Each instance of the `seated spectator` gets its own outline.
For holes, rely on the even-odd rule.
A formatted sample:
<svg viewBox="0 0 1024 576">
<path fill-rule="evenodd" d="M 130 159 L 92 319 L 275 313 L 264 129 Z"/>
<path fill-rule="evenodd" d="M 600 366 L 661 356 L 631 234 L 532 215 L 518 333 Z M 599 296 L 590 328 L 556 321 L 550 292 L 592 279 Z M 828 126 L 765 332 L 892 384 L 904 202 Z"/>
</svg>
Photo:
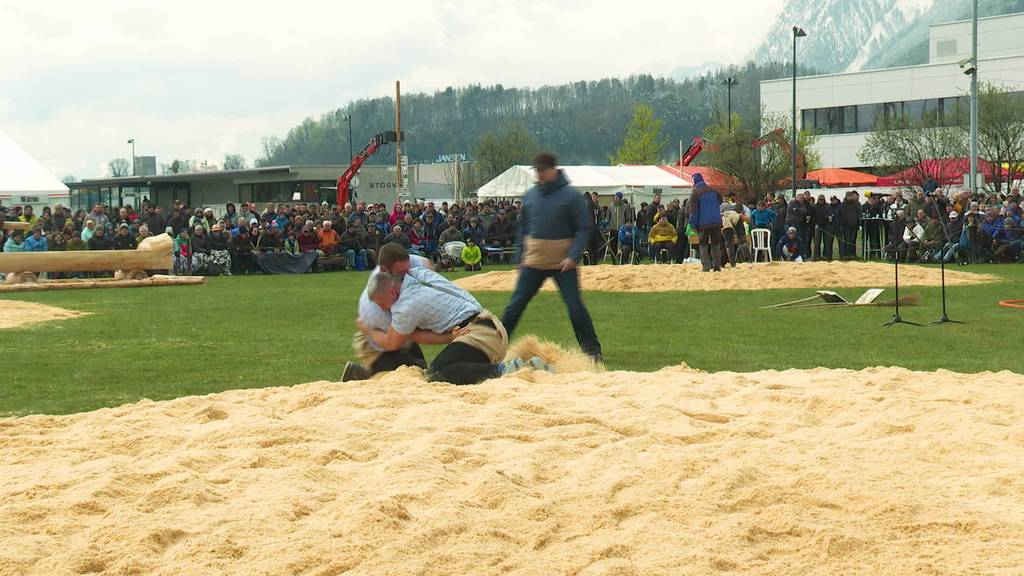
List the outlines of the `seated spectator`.
<svg viewBox="0 0 1024 576">
<path fill-rule="evenodd" d="M 338 252 L 339 238 L 338 232 L 333 229 L 333 224 L 331 220 L 324 220 L 319 235 L 318 249 L 326 256 L 333 256 Z"/>
<path fill-rule="evenodd" d="M 966 248 L 961 245 L 963 239 L 963 225 L 956 211 L 951 211 L 948 216 L 948 221 L 944 228 L 944 232 L 946 240 L 941 250 L 936 254 L 936 258 L 948 263 L 959 257 L 961 253 L 966 253 Z"/>
<path fill-rule="evenodd" d="M 650 257 L 655 261 L 668 262 L 674 249 L 674 246 L 678 238 L 677 233 L 669 218 L 661 217 L 657 221 L 649 233 Z"/>
<path fill-rule="evenodd" d="M 54 232 L 48 245 L 48 251 L 60 251 L 62 252 L 67 250 L 67 240 L 62 232 Z"/>
<path fill-rule="evenodd" d="M 232 264 L 229 247 L 230 247 L 230 234 L 224 230 L 223 224 L 219 223 L 212 226 L 210 234 L 207 237 L 207 246 L 210 258 L 207 272 L 212 275 L 231 275 Z"/>
<path fill-rule="evenodd" d="M 314 229 L 312 221 L 307 221 L 297 238 L 299 246 L 299 251 L 302 253 L 315 252 L 318 248 L 320 240 Z"/>
<path fill-rule="evenodd" d="M 107 236 L 106 228 L 96 227 L 94 232 L 87 242 L 87 246 L 90 251 L 95 250 L 111 250 L 113 247 L 112 239 Z"/>
<path fill-rule="evenodd" d="M 939 252 L 945 243 L 943 232 L 943 228 L 938 219 L 937 213 L 929 218 L 924 230 L 924 236 L 921 245 L 921 259 L 929 261 L 933 260 L 935 255 Z"/>
<path fill-rule="evenodd" d="M 88 248 L 86 244 L 82 239 L 82 233 L 78 231 L 73 230 L 68 233 L 66 247 L 66 251 L 78 251 L 87 250 Z"/>
<path fill-rule="evenodd" d="M 3 252 L 8 253 L 17 253 L 25 251 L 22 231 L 18 230 L 14 230 L 6 240 L 3 247 Z"/>
<path fill-rule="evenodd" d="M 23 208 L 22 214 L 18 216 L 17 221 L 29 224 L 29 228 L 35 228 L 39 221 L 38 216 L 34 215 L 33 211 L 33 207 L 30 205 L 28 205 Z"/>
<path fill-rule="evenodd" d="M 232 237 L 236 236 L 244 232 L 248 237 L 249 231 L 250 222 L 256 222 L 255 218 L 250 219 L 244 216 L 241 216 L 235 219 L 235 226 L 229 230 Z"/>
<path fill-rule="evenodd" d="M 455 215 L 449 215 L 443 228 L 439 235 L 438 240 L 439 247 L 442 247 L 451 242 L 463 242 L 463 236 L 456 219 Z"/>
<path fill-rule="evenodd" d="M 280 233 L 280 229 L 275 220 L 274 221 L 259 230 L 259 237 L 253 242 L 259 253 L 280 252 L 283 248 L 283 241 Z"/>
<path fill-rule="evenodd" d="M 118 230 L 113 240 L 112 245 L 113 249 L 118 250 L 134 250 L 137 245 L 135 238 L 129 234 L 129 225 L 123 222 L 118 226 Z"/>
<path fill-rule="evenodd" d="M 622 225 L 617 232 L 619 251 L 618 264 L 632 263 L 632 256 L 639 246 L 639 232 L 632 222 L 628 221 Z"/>
<path fill-rule="evenodd" d="M 482 228 L 480 227 L 478 219 L 475 217 L 471 217 L 468 226 L 463 229 L 463 241 L 468 244 L 469 239 L 472 238 L 475 244 L 480 245 L 484 243 L 484 234 Z"/>
<path fill-rule="evenodd" d="M 191 253 L 191 241 L 188 227 L 181 229 L 174 241 L 174 273 L 178 275 L 191 274 L 192 251 Z"/>
<path fill-rule="evenodd" d="M 142 241 L 151 236 L 150 228 L 144 224 L 138 228 L 138 234 L 136 237 L 136 246 L 142 243 Z"/>
<path fill-rule="evenodd" d="M 23 251 L 28 252 L 44 252 L 48 250 L 48 241 L 40 227 L 35 227 L 29 237 L 24 240 L 23 245 Z"/>
<path fill-rule="evenodd" d="M 903 254 L 906 261 L 917 261 L 919 256 L 919 251 L 923 241 L 925 232 L 923 217 L 923 211 L 919 211 L 920 219 L 906 224 L 900 251 Z"/>
<path fill-rule="evenodd" d="M 395 225 L 392 229 L 391 233 L 384 237 L 382 244 L 385 244 L 393 242 L 400 244 L 408 250 L 411 250 L 411 243 L 409 238 L 403 231 L 402 227 L 399 225 Z"/>
<path fill-rule="evenodd" d="M 192 256 L 192 265 L 191 269 L 193 274 L 205 274 L 209 260 L 209 256 L 208 237 L 206 233 L 206 228 L 201 224 L 196 224 L 193 228 L 190 244 Z"/>
<path fill-rule="evenodd" d="M 999 262 L 1014 262 L 1019 258 L 1021 251 L 1022 237 L 1020 228 L 1017 222 L 1011 217 L 1006 217 L 1003 221 L 1003 226 L 1000 230 L 996 232 L 993 238 L 993 252 Z"/>
<path fill-rule="evenodd" d="M 466 271 L 477 271 L 481 270 L 482 264 L 482 256 L 480 247 L 475 242 L 472 237 L 466 239 L 466 244 L 461 253 L 461 260 L 464 262 Z"/>
<path fill-rule="evenodd" d="M 238 228 L 238 233 L 232 235 L 229 241 L 229 249 L 234 273 L 247 275 L 254 274 L 257 270 L 257 263 L 254 253 L 254 248 L 249 233 L 249 228 Z"/>
<path fill-rule="evenodd" d="M 348 267 L 359 270 L 365 270 L 368 266 L 368 255 L 365 244 L 367 237 L 361 225 L 357 225 L 358 218 L 353 223 L 346 228 L 339 238 L 338 249 L 346 258 Z"/>
<path fill-rule="evenodd" d="M 776 250 L 779 258 L 785 261 L 798 262 L 802 262 L 801 251 L 801 243 L 795 227 L 789 227 L 784 237 L 779 240 Z"/>
<path fill-rule="evenodd" d="M 501 249 L 512 247 L 515 240 L 515 230 L 507 215 L 506 209 L 499 209 L 486 237 L 486 242 L 490 245 Z"/>
<path fill-rule="evenodd" d="M 292 254 L 299 254 L 299 244 L 294 229 L 286 228 L 287 232 L 283 244 L 284 253 Z"/>
</svg>

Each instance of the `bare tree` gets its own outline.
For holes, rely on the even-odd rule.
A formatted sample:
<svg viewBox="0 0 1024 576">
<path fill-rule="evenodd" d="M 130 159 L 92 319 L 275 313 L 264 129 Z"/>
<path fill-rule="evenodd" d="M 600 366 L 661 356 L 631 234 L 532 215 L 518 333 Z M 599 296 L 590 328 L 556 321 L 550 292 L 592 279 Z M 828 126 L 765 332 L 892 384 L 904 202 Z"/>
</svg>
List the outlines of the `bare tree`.
<svg viewBox="0 0 1024 576">
<path fill-rule="evenodd" d="M 952 163 L 940 161 L 952 158 L 963 158 L 967 152 L 967 143 L 960 128 L 956 126 L 956 117 L 942 114 L 927 114 L 920 120 L 912 120 L 905 115 L 896 117 L 887 115 L 880 118 L 874 131 L 868 135 L 864 146 L 858 156 L 867 165 L 873 165 L 885 171 L 899 174 L 896 184 L 909 190 L 919 190 L 929 178 L 939 183 L 951 181 L 960 175 L 961 169 Z"/>
<path fill-rule="evenodd" d="M 117 158 L 108 162 L 108 175 L 111 177 L 121 177 L 130 175 L 131 166 L 127 159 L 121 158 Z"/>
</svg>

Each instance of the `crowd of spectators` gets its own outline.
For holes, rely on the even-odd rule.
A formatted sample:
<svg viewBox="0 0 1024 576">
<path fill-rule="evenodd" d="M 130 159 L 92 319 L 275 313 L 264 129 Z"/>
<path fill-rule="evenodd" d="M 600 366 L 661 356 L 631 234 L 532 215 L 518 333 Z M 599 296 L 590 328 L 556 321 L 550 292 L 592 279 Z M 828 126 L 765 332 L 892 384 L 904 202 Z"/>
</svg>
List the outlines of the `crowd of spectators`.
<svg viewBox="0 0 1024 576">
<path fill-rule="evenodd" d="M 723 252 L 731 263 L 751 259 L 751 230 L 764 228 L 770 231 L 769 246 L 776 259 L 810 261 L 854 260 L 865 256 L 916 262 L 992 263 L 1022 261 L 1022 197 L 1016 188 L 1005 194 L 979 193 L 973 196 L 967 191 L 941 191 L 865 195 L 852 190 L 843 198 L 802 192 L 792 199 L 780 194 L 747 204 L 734 197 L 725 197 L 721 203 Z M 608 205 L 594 209 L 599 232 L 590 250 L 594 258 L 607 258 L 622 264 L 644 260 L 684 262 L 695 254 L 698 234 L 688 223 L 687 200 L 674 200 L 664 205 L 660 196 L 635 208 L 619 194 Z M 596 197 L 588 201 L 596 207 Z"/>
<path fill-rule="evenodd" d="M 426 202 L 420 201 L 387 205 L 358 202 L 342 206 L 310 203 L 227 204 L 223 213 L 176 203 L 168 212 L 146 201 L 139 208 L 96 205 L 89 211 L 46 207 L 37 215 L 31 207 L 0 208 L 0 218 L 28 223 L 29 231 L 0 231 L 4 251 L 132 250 L 147 237 L 165 232 L 173 237 L 176 274 L 259 274 L 258 254 L 272 252 L 298 254 L 316 251 L 318 262 L 336 262 L 339 268 L 365 269 L 374 265 L 378 248 L 391 241 L 438 261 L 444 269 L 478 270 L 490 260 L 512 260 L 520 203 L 511 201 Z M 786 260 L 848 260 L 867 255 L 920 262 L 1021 262 L 1022 228 L 1021 195 L 1016 188 L 1007 194 L 971 194 L 965 191 L 862 196 L 852 191 L 843 199 L 807 193 L 788 200 L 783 193 L 747 204 L 729 196 L 721 201 L 723 254 L 730 264 L 750 259 L 750 230 L 769 229 L 774 257 Z M 685 199 L 663 203 L 659 196 L 634 208 L 620 193 L 603 206 L 595 193 L 585 196 L 595 222 L 594 235 L 583 257 L 584 264 L 608 260 L 619 263 L 690 261 L 696 250 L 697 234 L 689 225 Z"/>
<path fill-rule="evenodd" d="M 339 268 L 365 269 L 375 264 L 377 249 L 386 242 L 396 242 L 415 252 L 441 261 L 441 247 L 447 244 L 458 249 L 449 258 L 451 264 L 479 270 L 486 256 L 511 259 L 515 236 L 518 202 L 444 203 L 418 202 L 395 203 L 390 209 L 384 204 L 349 203 L 343 206 L 309 203 L 228 204 L 220 215 L 211 208 L 193 208 L 179 202 L 168 212 L 146 201 L 138 211 L 132 207 L 111 208 L 98 203 L 88 212 L 80 210 L 73 213 L 59 205 L 35 215 L 31 206 L 1 209 L 0 218 L 28 223 L 30 232 L 12 231 L 7 238 L 0 236 L 0 242 L 6 252 L 72 250 L 131 250 L 147 237 L 165 232 L 174 238 L 174 267 L 176 273 L 219 274 L 259 274 L 258 255 L 262 253 L 317 253 L 317 262 L 332 262 Z"/>
</svg>

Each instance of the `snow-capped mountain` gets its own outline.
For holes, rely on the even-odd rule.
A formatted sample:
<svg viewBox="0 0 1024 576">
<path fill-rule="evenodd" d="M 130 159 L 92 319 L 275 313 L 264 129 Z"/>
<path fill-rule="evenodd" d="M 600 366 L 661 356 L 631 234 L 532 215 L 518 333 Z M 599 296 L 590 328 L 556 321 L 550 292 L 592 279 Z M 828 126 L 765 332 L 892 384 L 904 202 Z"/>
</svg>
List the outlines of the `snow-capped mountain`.
<svg viewBox="0 0 1024 576">
<path fill-rule="evenodd" d="M 764 43 L 752 56 L 756 62 L 790 61 L 792 56 L 792 26 L 801 26 L 809 35 L 797 41 L 799 64 L 820 73 L 828 73 L 923 63 L 928 57 L 928 27 L 934 23 L 970 18 L 971 0 L 788 0 L 766 36 Z M 987 0 L 981 3 L 981 15 L 985 16 L 1024 11 L 1024 0 Z"/>
</svg>

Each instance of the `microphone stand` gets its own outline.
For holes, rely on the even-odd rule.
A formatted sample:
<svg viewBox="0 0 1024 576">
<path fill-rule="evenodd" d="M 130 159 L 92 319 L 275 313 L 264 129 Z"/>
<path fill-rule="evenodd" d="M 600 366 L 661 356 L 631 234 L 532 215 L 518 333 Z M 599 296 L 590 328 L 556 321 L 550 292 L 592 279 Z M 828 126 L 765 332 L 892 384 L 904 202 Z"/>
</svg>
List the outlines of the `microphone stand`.
<svg viewBox="0 0 1024 576">
<path fill-rule="evenodd" d="M 964 322 L 950 319 L 947 314 L 946 299 L 946 287 L 944 273 L 944 263 L 945 261 L 944 254 L 940 254 L 941 287 L 942 309 L 942 316 L 937 320 L 929 323 L 939 325 L 946 323 L 964 324 Z M 898 307 L 897 309 L 897 315 L 898 313 Z"/>
<path fill-rule="evenodd" d="M 921 326 L 921 324 L 902 320 L 899 309 L 900 302 L 899 295 L 899 268 L 898 264 L 899 260 L 899 255 L 898 250 L 894 250 L 895 278 L 895 291 L 896 297 L 895 312 L 891 320 L 883 325 L 883 327 L 890 327 L 899 324 L 905 324 L 915 326 Z"/>
</svg>

